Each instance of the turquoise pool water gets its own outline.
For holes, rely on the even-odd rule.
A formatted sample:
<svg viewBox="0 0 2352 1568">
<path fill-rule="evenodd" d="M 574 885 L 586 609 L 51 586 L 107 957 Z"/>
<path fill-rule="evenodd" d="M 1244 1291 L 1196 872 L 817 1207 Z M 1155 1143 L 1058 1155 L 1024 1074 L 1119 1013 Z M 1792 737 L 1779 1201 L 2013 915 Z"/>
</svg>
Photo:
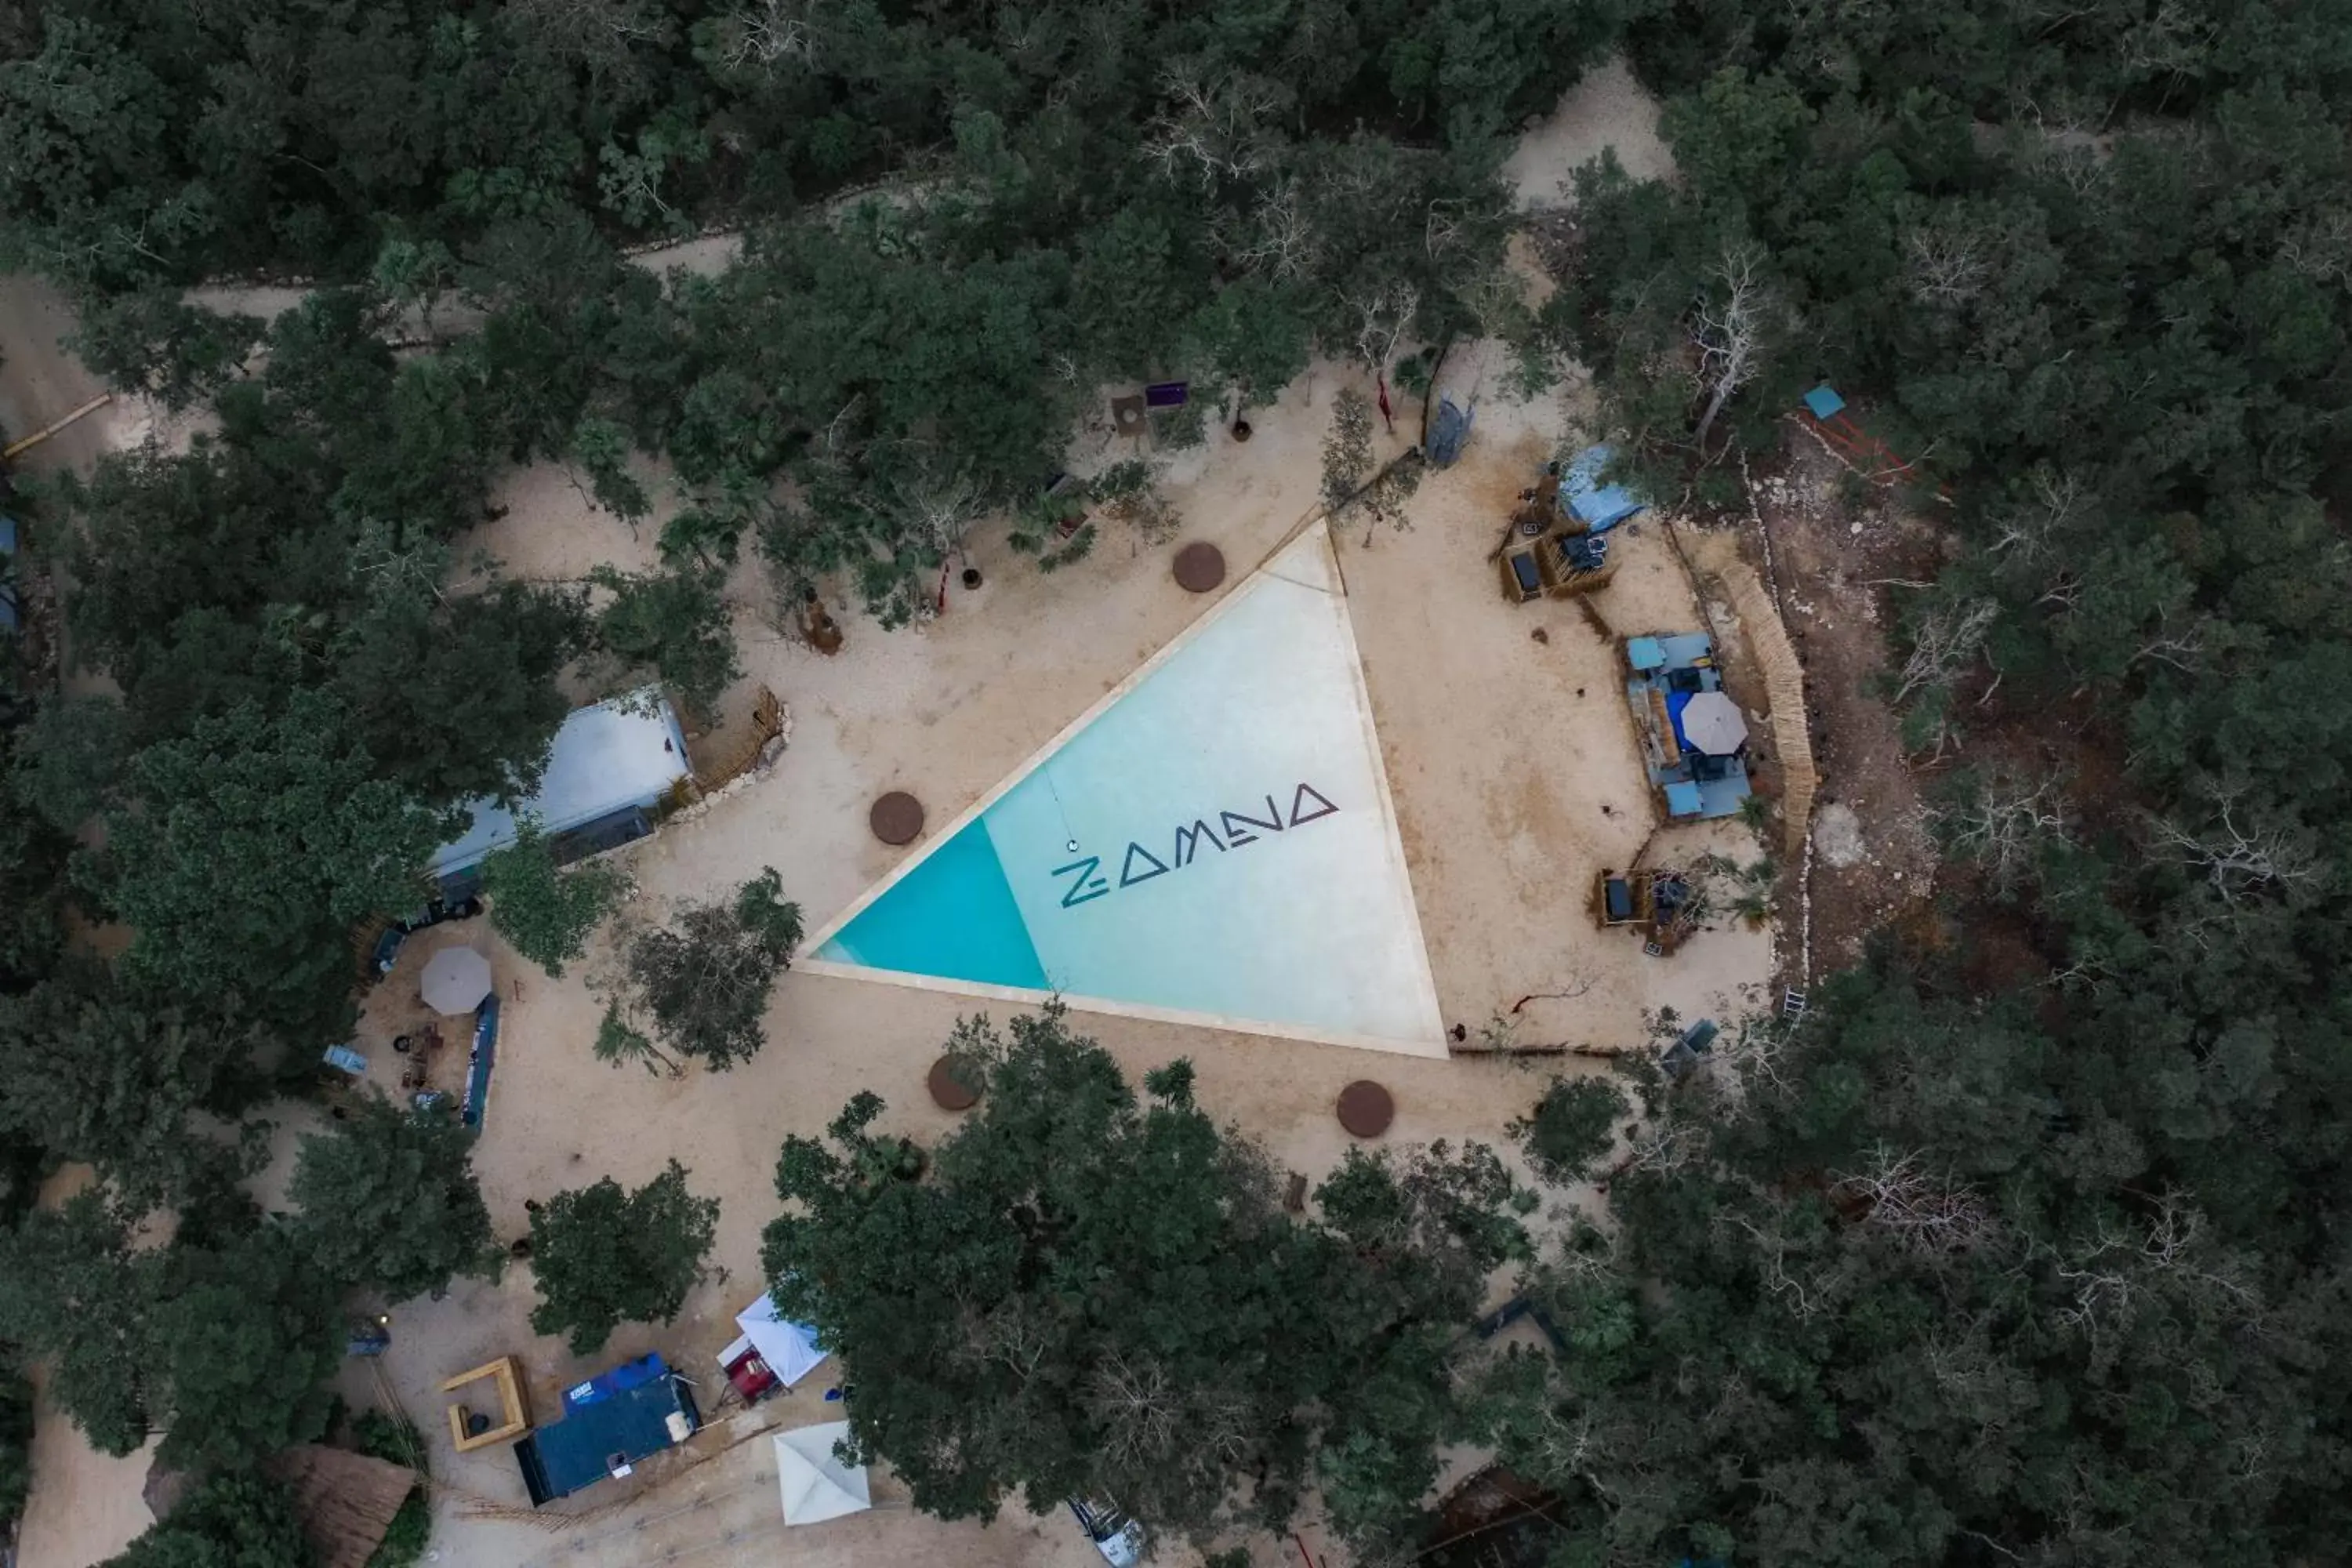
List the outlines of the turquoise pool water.
<svg viewBox="0 0 2352 1568">
<path fill-rule="evenodd" d="M 1024 989 L 1052 988 L 982 820 L 973 820 L 938 848 L 911 873 L 819 951 L 822 957 L 871 967 Z"/>
</svg>

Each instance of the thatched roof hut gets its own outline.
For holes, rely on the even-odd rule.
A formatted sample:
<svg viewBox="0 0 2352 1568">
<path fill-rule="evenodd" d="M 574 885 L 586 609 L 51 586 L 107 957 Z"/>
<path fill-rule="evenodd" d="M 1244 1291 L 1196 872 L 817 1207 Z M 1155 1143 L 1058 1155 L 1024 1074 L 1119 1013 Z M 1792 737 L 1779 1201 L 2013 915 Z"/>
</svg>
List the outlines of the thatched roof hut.
<svg viewBox="0 0 2352 1568">
<path fill-rule="evenodd" d="M 264 1467 L 267 1472 L 289 1487 L 320 1568 L 362 1568 L 383 1540 L 395 1513 L 420 1478 L 404 1467 L 351 1451 L 315 1445 L 294 1448 L 274 1458 Z"/>
</svg>

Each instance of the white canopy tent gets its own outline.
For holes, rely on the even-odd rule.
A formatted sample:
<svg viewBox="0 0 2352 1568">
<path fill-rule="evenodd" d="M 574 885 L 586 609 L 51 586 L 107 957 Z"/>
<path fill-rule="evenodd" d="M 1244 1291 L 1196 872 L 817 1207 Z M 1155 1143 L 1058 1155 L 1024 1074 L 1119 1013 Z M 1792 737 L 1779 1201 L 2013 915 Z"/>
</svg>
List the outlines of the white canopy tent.
<svg viewBox="0 0 2352 1568">
<path fill-rule="evenodd" d="M 769 1294 L 764 1294 L 737 1316 L 736 1321 L 759 1354 L 785 1386 L 793 1386 L 826 1358 L 828 1352 L 818 1344 L 814 1331 L 807 1326 L 781 1318 Z"/>
<path fill-rule="evenodd" d="M 835 1444 L 848 1436 L 848 1423 L 836 1422 L 776 1434 L 772 1440 L 779 1470 L 782 1513 L 787 1525 L 808 1524 L 866 1510 L 872 1507 L 866 1468 L 845 1465 L 833 1453 Z"/>
</svg>

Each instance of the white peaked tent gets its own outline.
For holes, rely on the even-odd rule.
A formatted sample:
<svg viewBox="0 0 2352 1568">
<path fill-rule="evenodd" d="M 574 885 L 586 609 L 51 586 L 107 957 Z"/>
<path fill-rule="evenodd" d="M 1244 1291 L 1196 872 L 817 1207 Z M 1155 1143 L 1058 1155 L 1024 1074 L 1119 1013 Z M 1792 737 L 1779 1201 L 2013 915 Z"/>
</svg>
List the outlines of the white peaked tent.
<svg viewBox="0 0 2352 1568">
<path fill-rule="evenodd" d="M 833 1453 L 835 1444 L 848 1435 L 848 1423 L 840 1422 L 805 1427 L 774 1435 L 773 1443 L 779 1471 L 782 1512 L 787 1526 L 812 1523 L 868 1510 L 872 1506 L 866 1468 L 845 1466 Z"/>
<path fill-rule="evenodd" d="M 818 1344 L 814 1329 L 782 1318 L 768 1293 L 736 1316 L 739 1326 L 767 1365 L 787 1387 L 793 1386 L 829 1354 Z"/>
</svg>

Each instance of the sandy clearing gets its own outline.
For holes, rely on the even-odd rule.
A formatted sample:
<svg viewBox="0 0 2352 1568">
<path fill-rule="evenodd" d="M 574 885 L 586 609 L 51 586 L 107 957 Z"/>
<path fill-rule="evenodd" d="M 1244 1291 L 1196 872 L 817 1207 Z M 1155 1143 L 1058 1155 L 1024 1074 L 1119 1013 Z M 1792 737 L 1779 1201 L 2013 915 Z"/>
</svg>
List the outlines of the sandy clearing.
<svg viewBox="0 0 2352 1568">
<path fill-rule="evenodd" d="M 1098 1561 L 1065 1520 L 1008 1513 L 986 1531 L 893 1509 L 782 1536 L 765 1445 L 719 1419 L 690 1452 L 578 1500 L 624 1508 L 567 1531 L 457 1516 L 462 1493 L 517 1504 L 520 1481 L 503 1449 L 460 1458 L 449 1450 L 438 1378 L 509 1351 L 525 1358 L 541 1415 L 578 1374 L 654 1347 L 698 1377 L 760 1285 L 757 1251 L 776 1150 L 786 1133 L 814 1134 L 856 1091 L 873 1087 L 891 1102 L 885 1125 L 930 1140 L 953 1124 L 922 1096 L 922 1075 L 963 1004 L 953 997 L 839 978 L 788 974 L 772 999 L 769 1048 L 737 1073 L 672 1079 L 599 1068 L 586 1051 L 600 1007 L 583 971 L 546 978 L 478 927 L 426 932 L 370 997 L 359 1038 L 379 1083 L 397 1084 L 390 1037 L 422 1023 L 415 977 L 438 944 L 475 940 L 493 952 L 507 1014 L 478 1169 L 501 1236 L 525 1230 L 524 1199 L 611 1174 L 634 1184 L 676 1154 L 724 1205 L 712 1276 L 670 1327 L 632 1325 L 586 1361 L 529 1331 L 529 1268 L 397 1307 L 389 1354 L 345 1368 L 345 1395 L 365 1405 L 387 1389 L 426 1429 L 441 1493 L 434 1559 L 453 1568 L 761 1560 L 782 1549 L 793 1562 L 1081 1564 Z M 1472 357 L 1460 389 L 1481 388 L 1476 435 L 1461 466 L 1423 484 L 1408 533 L 1345 541 L 1340 561 L 1445 1016 L 1474 1029 L 1528 992 L 1584 991 L 1524 1009 L 1520 1038 L 1633 1042 L 1656 1007 L 1727 1016 L 1760 995 L 1770 936 L 1738 928 L 1702 933 L 1670 962 L 1644 959 L 1632 936 L 1593 931 L 1584 903 L 1595 870 L 1624 863 L 1651 824 L 1612 653 L 1570 605 L 1506 605 L 1486 558 L 1512 499 L 1561 434 L 1591 419 L 1580 384 L 1528 405 L 1509 405 L 1476 377 Z M 896 862 L 863 828 L 866 805 L 884 788 L 913 788 L 942 824 L 1203 609 L 1168 580 L 1169 554 L 1114 530 L 1087 561 L 1047 578 L 985 529 L 969 546 L 982 588 L 952 587 L 943 618 L 898 634 L 847 615 L 848 646 L 829 659 L 775 632 L 766 593 L 748 562 L 730 589 L 748 676 L 721 707 L 738 719 L 762 683 L 793 709 L 793 743 L 773 773 L 628 853 L 638 919 L 774 864 L 814 925 Z M 1390 1142 L 1499 1136 L 1562 1064 L 1549 1058 L 1423 1060 L 1133 1020 L 1081 1017 L 1132 1075 L 1181 1055 L 1196 1062 L 1202 1100 L 1297 1171 L 1320 1175 L 1347 1143 L 1330 1111 L 1340 1085 L 1370 1072 L 1391 1087 L 1400 1108 Z M 1252 419 L 1256 437 L 1167 456 L 1166 489 L 1192 537 L 1218 542 L 1239 581 L 1312 507 L 1337 369 L 1319 364 Z M 593 508 L 562 468 L 543 465 L 505 476 L 494 500 L 508 510 L 464 540 L 518 576 L 572 582 L 598 563 L 642 571 L 657 560 L 656 524 L 631 530 Z M 144 1527 L 143 1461 L 103 1461 L 45 1408 L 22 1568 L 88 1568 Z M 1610 144 L 1635 175 L 1666 170 L 1654 107 L 1619 63 L 1591 74 L 1525 141 L 1506 169 L 1524 205 L 1552 204 L 1569 171 Z M 16 278 L 0 289 L 0 422 L 37 428 L 93 381 L 54 344 L 68 323 L 56 296 Z M 1621 536 L 1622 570 L 1600 606 L 1619 633 L 1697 626 L 1687 584 L 1652 521 Z M 757 1413 L 759 1426 L 825 1420 L 830 1368 Z M 79 462 L 136 435 L 91 421 L 43 449 L 42 463 Z M 308 1108 L 280 1115 L 263 1201 L 280 1201 L 289 1150 L 323 1115 Z M 639 265 L 709 271 L 733 253 L 730 236 L 636 256 Z M 1719 826 L 1684 844 L 1756 853 L 1744 829 Z M 274 291 L 221 292 L 224 307 L 283 309 Z M 1088 469 L 1120 453 L 1100 434 L 1073 461 Z M 463 1069 L 457 1041 L 435 1081 Z M 877 1499 L 904 1496 L 877 1474 Z"/>
<path fill-rule="evenodd" d="M 119 1458 L 100 1454 L 83 1439 L 79 1430 L 47 1405 L 45 1373 L 37 1367 L 31 1374 L 39 1396 L 31 1457 L 31 1493 L 18 1526 L 17 1556 L 24 1568 L 38 1568 L 43 1563 L 83 1565 L 99 1563 L 121 1551 L 154 1521 L 141 1494 L 159 1436 L 133 1454 Z"/>
<path fill-rule="evenodd" d="M 312 289 L 308 285 L 225 282 L 200 285 L 184 291 L 185 301 L 219 313 L 250 315 L 267 323 L 301 302 Z M 706 278 L 725 270 L 741 251 L 741 236 L 730 232 L 624 252 L 625 259 L 650 271 L 666 274 L 675 270 Z M 434 336 L 446 338 L 473 329 L 481 320 L 481 312 L 449 293 L 436 296 L 430 319 L 413 306 L 395 317 L 393 331 L 397 339 L 413 340 Z"/>
<path fill-rule="evenodd" d="M 1588 990 L 1527 1006 L 1523 1038 L 1632 1042 L 1655 1007 L 1727 1016 L 1758 994 L 1769 963 L 1769 936 L 1740 928 L 1704 932 L 1672 961 L 1644 959 L 1632 936 L 1593 931 L 1584 904 L 1593 872 L 1627 858 L 1651 826 L 1612 651 L 1568 605 L 1506 605 L 1484 554 L 1567 410 L 1553 401 L 1518 407 L 1490 400 L 1464 463 L 1423 485 L 1408 533 L 1349 538 L 1340 555 L 1428 943 L 1447 1016 L 1474 1027 L 1528 992 Z M 778 985 L 765 1052 L 735 1073 L 672 1079 L 595 1067 L 585 1050 L 600 1007 L 582 972 L 555 982 L 527 968 L 481 931 L 438 930 L 415 944 L 373 997 L 362 1036 L 370 1047 L 419 1021 L 414 977 L 437 944 L 490 940 L 506 1000 L 499 1062 L 478 1163 L 501 1235 L 525 1229 L 522 1200 L 610 1173 L 635 1184 L 676 1154 L 723 1205 L 714 1277 L 670 1328 L 632 1327 L 587 1362 L 528 1331 L 528 1269 L 398 1309 L 389 1384 L 429 1428 L 439 1419 L 434 1379 L 505 1351 L 523 1355 L 543 1406 L 583 1372 L 652 1347 L 697 1370 L 733 1332 L 730 1313 L 759 1292 L 757 1250 L 776 1149 L 787 1133 L 814 1134 L 850 1095 L 871 1087 L 890 1101 L 885 1126 L 932 1140 L 953 1125 L 922 1096 L 921 1077 L 956 1016 L 985 1006 L 950 995 L 796 973 Z M 896 860 L 863 829 L 865 805 L 883 788 L 912 787 L 943 823 L 1202 609 L 1168 579 L 1167 553 L 1112 539 L 1087 563 L 1047 580 L 986 534 L 973 547 L 986 584 L 923 628 L 888 635 L 853 618 L 847 649 L 830 660 L 781 640 L 750 642 L 746 664 L 794 708 L 793 744 L 772 773 L 628 853 L 641 919 L 773 863 L 814 922 L 848 901 Z M 1370 1073 L 1397 1095 L 1393 1142 L 1499 1135 L 1559 1065 L 1550 1059 L 1423 1060 L 1134 1020 L 1080 1018 L 1133 1075 L 1182 1055 L 1197 1064 L 1202 1102 L 1266 1145 L 1285 1166 L 1318 1176 L 1338 1163 L 1346 1142 L 1330 1111 L 1340 1086 Z M 1171 487 L 1192 535 L 1214 538 L 1236 563 L 1263 558 L 1311 505 L 1317 449 L 1339 373 L 1325 365 L 1259 416 L 1246 446 L 1218 436 L 1198 479 Z M 1601 607 L 1627 631 L 1696 625 L 1695 605 L 1654 524 L 1625 536 L 1626 563 Z M 583 509 L 530 533 L 532 570 L 560 576 L 640 547 L 619 524 Z M 648 1469 L 634 1546 L 691 1547 L 709 1521 L 671 1512 L 675 1467 Z M 520 1485 L 503 1452 L 459 1459 L 436 1438 L 436 1473 L 475 1494 L 513 1503 Z M 518 1548 L 507 1528 L 454 1520 L 437 1541 L 446 1563 L 510 1564 Z M 876 1521 L 871 1550 L 922 1550 L 929 1522 Z M 566 1538 L 565 1562 L 633 1562 L 584 1524 Z M 570 486 L 538 475 L 515 490 L 559 504 Z M 974 1562 L 994 1561 L 991 1535 L 968 1543 Z M 484 531 L 500 552 L 515 514 Z M 1034 1542 L 1005 1559 L 1040 1562 Z"/>
<path fill-rule="evenodd" d="M 1671 175 L 1672 158 L 1659 133 L 1659 103 L 1637 82 L 1622 58 L 1613 58 L 1589 73 L 1565 94 L 1555 110 L 1519 139 L 1501 172 L 1523 208 L 1552 206 L 1568 201 L 1567 179 L 1578 168 L 1611 149 L 1629 174 L 1637 180 Z"/>
<path fill-rule="evenodd" d="M 75 318 L 64 296 L 51 285 L 28 275 L 11 275 L 0 279 L 0 431 L 10 443 L 32 435 L 107 390 L 103 383 L 64 346 L 63 340 L 76 329 Z M 106 451 L 136 441 L 144 411 L 118 401 L 88 416 L 12 460 L 11 467 L 33 474 L 87 468 Z"/>
</svg>

